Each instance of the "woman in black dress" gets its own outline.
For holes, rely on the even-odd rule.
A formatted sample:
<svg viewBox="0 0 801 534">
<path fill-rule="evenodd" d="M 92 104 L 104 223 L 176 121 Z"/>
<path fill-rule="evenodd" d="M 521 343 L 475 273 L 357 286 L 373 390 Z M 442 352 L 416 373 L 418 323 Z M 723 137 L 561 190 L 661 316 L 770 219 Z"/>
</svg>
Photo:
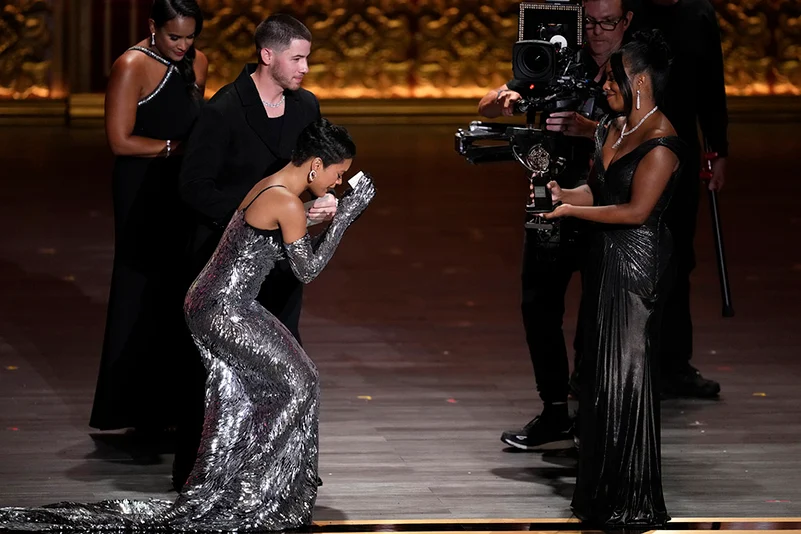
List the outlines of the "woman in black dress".
<svg viewBox="0 0 801 534">
<path fill-rule="evenodd" d="M 200 8 L 194 0 L 155 0 L 151 14 L 149 36 L 120 56 L 113 65 L 106 94 L 105 109 L 107 139 L 116 158 L 112 178 L 112 188 L 115 223 L 115 253 L 102 357 L 90 425 L 102 430 L 136 427 L 139 431 L 160 430 L 175 424 L 174 413 L 180 398 L 181 372 L 201 364 L 191 346 L 182 315 L 182 302 L 188 283 L 183 279 L 182 268 L 186 240 L 178 193 L 181 142 L 186 139 L 200 111 L 208 66 L 207 58 L 192 46 L 203 24 Z"/>
<path fill-rule="evenodd" d="M 595 179 L 590 185 L 564 191 L 553 181 L 550 186 L 554 199 L 563 202 L 548 217 L 573 216 L 597 223 L 587 274 L 585 296 L 589 317 L 596 317 L 595 327 L 588 330 L 581 372 L 579 469 L 572 507 L 577 518 L 606 528 L 661 525 L 668 521 L 661 482 L 659 398 L 654 386 L 658 383 L 655 357 L 660 318 L 671 276 L 671 237 L 663 219 L 678 171 L 683 148 L 671 124 L 658 108 L 669 70 L 670 51 L 658 32 L 636 34 L 632 41 L 611 57 L 604 87 L 610 108 L 621 115 L 602 120 L 596 133 Z"/>
</svg>

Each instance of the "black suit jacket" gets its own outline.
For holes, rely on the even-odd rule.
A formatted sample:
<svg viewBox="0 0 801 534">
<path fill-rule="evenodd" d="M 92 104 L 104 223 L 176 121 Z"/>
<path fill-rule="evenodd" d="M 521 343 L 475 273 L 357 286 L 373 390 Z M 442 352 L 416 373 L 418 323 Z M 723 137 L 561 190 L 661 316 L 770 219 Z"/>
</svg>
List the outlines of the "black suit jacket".
<svg viewBox="0 0 801 534">
<path fill-rule="evenodd" d="M 199 271 L 213 252 L 225 227 L 242 200 L 257 182 L 281 169 L 288 163 L 300 133 L 306 126 L 320 117 L 319 103 L 314 95 L 307 90 L 285 91 L 285 110 L 278 144 L 274 140 L 277 136 L 271 134 L 269 120 L 251 75 L 255 70 L 256 64 L 247 64 L 236 80 L 220 89 L 204 107 L 187 142 L 179 180 L 182 199 L 196 217 L 197 225 L 190 248 L 195 270 Z"/>
</svg>

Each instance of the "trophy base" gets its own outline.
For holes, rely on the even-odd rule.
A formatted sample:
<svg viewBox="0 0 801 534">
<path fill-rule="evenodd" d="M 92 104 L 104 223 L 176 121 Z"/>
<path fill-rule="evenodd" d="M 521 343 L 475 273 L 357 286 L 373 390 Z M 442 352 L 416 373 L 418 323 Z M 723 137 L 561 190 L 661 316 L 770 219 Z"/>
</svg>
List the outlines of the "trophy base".
<svg viewBox="0 0 801 534">
<path fill-rule="evenodd" d="M 526 212 L 530 214 L 534 214 L 549 213 L 551 212 L 556 208 L 551 204 L 544 206 L 541 204 L 538 205 L 533 203 L 526 206 Z"/>
<path fill-rule="evenodd" d="M 524 226 L 528 229 L 538 230 L 547 233 L 554 231 L 555 223 L 544 218 L 538 215 L 540 213 L 545 213 L 548 211 L 532 211 L 527 208 L 527 213 L 529 217 Z"/>
<path fill-rule="evenodd" d="M 553 230 L 554 226 L 551 222 L 540 222 L 543 220 L 538 218 L 539 219 L 533 219 L 525 223 L 525 228 L 528 229 L 547 231 L 549 232 Z"/>
</svg>

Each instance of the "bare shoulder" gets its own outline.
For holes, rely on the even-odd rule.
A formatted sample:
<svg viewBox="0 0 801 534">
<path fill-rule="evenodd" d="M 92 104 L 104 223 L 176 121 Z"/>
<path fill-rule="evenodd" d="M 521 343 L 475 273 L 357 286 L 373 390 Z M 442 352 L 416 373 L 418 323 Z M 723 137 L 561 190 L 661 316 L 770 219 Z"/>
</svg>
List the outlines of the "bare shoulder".
<svg viewBox="0 0 801 534">
<path fill-rule="evenodd" d="M 643 158 L 638 168 L 642 168 L 648 171 L 662 169 L 672 171 L 676 166 L 678 162 L 678 155 L 670 148 L 663 145 L 658 145 L 649 150 L 647 154 Z"/>
<path fill-rule="evenodd" d="M 112 72 L 119 74 L 127 74 L 132 73 L 137 74 L 142 72 L 146 67 L 146 62 L 148 58 L 141 52 L 134 50 L 127 50 L 115 60 L 112 66 Z"/>
<path fill-rule="evenodd" d="M 195 74 L 197 86 L 204 90 L 205 88 L 208 72 L 208 59 L 206 55 L 199 50 L 195 49 L 196 55 L 193 64 L 193 69 Z"/>
<path fill-rule="evenodd" d="M 664 114 L 660 114 L 660 119 L 659 123 L 655 126 L 654 131 L 653 137 L 657 137 L 676 136 L 677 134 L 672 124 Z"/>
<path fill-rule="evenodd" d="M 247 222 L 252 226 L 263 229 L 272 229 L 277 225 L 279 220 L 283 220 L 287 218 L 297 218 L 305 221 L 306 216 L 303 204 L 299 197 L 283 187 L 275 187 L 265 190 L 266 185 L 258 189 L 254 188 L 253 192 L 246 197 L 242 207 L 247 207 L 246 218 Z"/>
<path fill-rule="evenodd" d="M 270 186 L 265 184 L 255 192 L 257 196 L 252 206 L 259 204 L 269 205 L 273 209 L 291 210 L 297 206 L 303 211 L 303 204 L 299 197 L 291 192 L 285 187 L 276 185 Z"/>
<path fill-rule="evenodd" d="M 195 65 L 204 69 L 208 68 L 208 59 L 206 55 L 201 51 L 196 48 Z"/>
<path fill-rule="evenodd" d="M 143 53 L 132 50 L 128 50 L 115 60 L 113 64 L 109 75 L 107 93 L 107 97 L 121 94 L 132 95 L 137 95 L 141 94 L 145 81 L 148 77 L 148 66 L 146 62 L 148 59 Z"/>
</svg>

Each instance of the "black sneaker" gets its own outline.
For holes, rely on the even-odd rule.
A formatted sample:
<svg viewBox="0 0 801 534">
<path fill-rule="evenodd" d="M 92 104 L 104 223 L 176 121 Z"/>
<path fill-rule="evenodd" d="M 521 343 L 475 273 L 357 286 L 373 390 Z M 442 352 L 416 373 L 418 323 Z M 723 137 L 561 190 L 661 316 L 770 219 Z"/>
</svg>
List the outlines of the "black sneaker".
<svg viewBox="0 0 801 534">
<path fill-rule="evenodd" d="M 699 370 L 688 364 L 683 370 L 664 374 L 661 380 L 661 385 L 662 395 L 668 397 L 703 398 L 714 398 L 719 395 L 721 388 L 718 382 L 703 377 Z"/>
<path fill-rule="evenodd" d="M 568 449 L 574 446 L 571 424 L 569 419 L 558 425 L 551 422 L 540 415 L 531 420 L 522 430 L 503 432 L 501 438 L 502 442 L 518 449 L 530 451 L 542 451 Z"/>
</svg>

